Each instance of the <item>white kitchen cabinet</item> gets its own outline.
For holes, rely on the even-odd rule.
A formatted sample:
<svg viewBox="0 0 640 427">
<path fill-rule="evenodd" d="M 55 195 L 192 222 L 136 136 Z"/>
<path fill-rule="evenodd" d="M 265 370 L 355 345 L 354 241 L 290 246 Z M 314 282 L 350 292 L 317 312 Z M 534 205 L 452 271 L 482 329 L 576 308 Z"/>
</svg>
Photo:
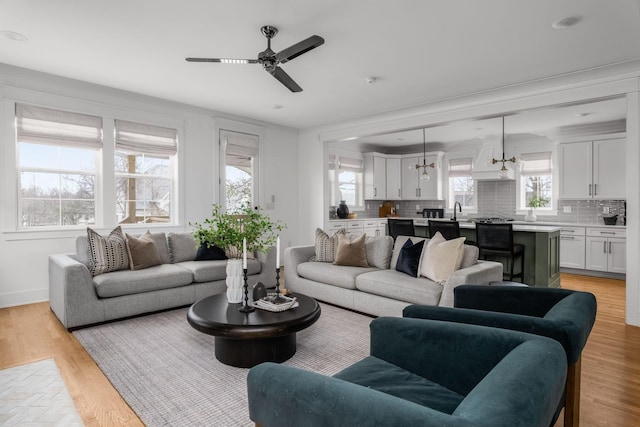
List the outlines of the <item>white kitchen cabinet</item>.
<svg viewBox="0 0 640 427">
<path fill-rule="evenodd" d="M 423 164 L 423 157 L 406 157 L 402 158 L 401 168 L 402 180 L 402 200 L 442 200 L 441 181 L 439 177 L 441 174 L 440 168 L 426 168 L 431 179 L 427 180 L 420 179 L 423 169 L 421 168 L 415 169 L 415 164 Z M 439 156 L 435 155 L 428 155 L 426 158 L 426 164 L 434 163 L 439 164 Z"/>
<path fill-rule="evenodd" d="M 351 221 L 347 221 L 346 234 L 351 237 L 356 237 L 364 233 L 363 221 L 361 220 L 349 220 Z"/>
<path fill-rule="evenodd" d="M 621 229 L 591 228 L 587 228 L 586 247 L 586 268 L 590 270 L 626 274 L 626 245 L 625 230 Z"/>
<path fill-rule="evenodd" d="M 385 156 L 383 154 L 375 153 L 364 153 L 364 196 L 366 200 L 385 200 L 387 197 L 386 191 L 387 183 L 386 160 Z"/>
<path fill-rule="evenodd" d="M 386 157 L 386 192 L 387 200 L 400 200 L 402 196 L 401 190 L 402 186 L 401 167 L 401 157 Z"/>
<path fill-rule="evenodd" d="M 567 227 L 563 226 L 560 231 L 560 267 L 579 269 L 585 269 L 585 252 L 586 246 L 585 227 Z"/>
<path fill-rule="evenodd" d="M 559 199 L 621 199 L 626 197 L 625 157 L 626 149 L 626 142 L 624 138 L 603 140 L 562 143 L 558 145 L 559 173 L 560 178 Z"/>
</svg>

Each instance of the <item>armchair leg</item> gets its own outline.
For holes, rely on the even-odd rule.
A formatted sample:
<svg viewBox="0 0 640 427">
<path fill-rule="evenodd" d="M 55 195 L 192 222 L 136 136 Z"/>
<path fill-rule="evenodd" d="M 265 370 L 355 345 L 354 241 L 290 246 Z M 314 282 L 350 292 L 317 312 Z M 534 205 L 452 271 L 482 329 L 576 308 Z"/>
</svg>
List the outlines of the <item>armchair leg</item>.
<svg viewBox="0 0 640 427">
<path fill-rule="evenodd" d="M 564 427 L 579 427 L 580 403 L 580 390 L 581 368 L 581 356 L 575 363 L 568 366 L 567 379 L 565 387 L 565 398 L 564 421 Z"/>
</svg>

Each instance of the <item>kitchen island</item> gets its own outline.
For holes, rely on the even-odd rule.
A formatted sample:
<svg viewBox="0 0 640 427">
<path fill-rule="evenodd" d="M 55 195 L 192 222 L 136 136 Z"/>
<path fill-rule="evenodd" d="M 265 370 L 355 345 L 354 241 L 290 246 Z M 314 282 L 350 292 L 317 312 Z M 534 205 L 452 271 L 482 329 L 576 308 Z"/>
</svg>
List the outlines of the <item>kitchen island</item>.
<svg viewBox="0 0 640 427">
<path fill-rule="evenodd" d="M 560 287 L 560 263 L 559 259 L 560 249 L 560 226 L 527 225 L 514 224 L 514 243 L 524 244 L 525 250 L 525 262 L 524 283 L 537 287 Z M 475 228 L 475 223 L 460 220 L 460 233 L 470 241 L 476 241 Z M 428 219 L 416 218 L 414 222 L 416 235 L 426 237 L 428 236 Z M 502 260 L 504 265 L 507 260 Z"/>
</svg>

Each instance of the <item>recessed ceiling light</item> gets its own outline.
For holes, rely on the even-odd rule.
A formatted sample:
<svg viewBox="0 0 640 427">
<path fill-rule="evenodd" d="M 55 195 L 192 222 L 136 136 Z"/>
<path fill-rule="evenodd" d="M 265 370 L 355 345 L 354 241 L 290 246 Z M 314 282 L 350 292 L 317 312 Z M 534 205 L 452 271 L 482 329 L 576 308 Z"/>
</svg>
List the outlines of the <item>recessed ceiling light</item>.
<svg viewBox="0 0 640 427">
<path fill-rule="evenodd" d="M 572 15 L 566 17 L 555 20 L 552 24 L 552 28 L 557 30 L 569 28 L 579 23 L 583 18 L 579 15 Z"/>
<path fill-rule="evenodd" d="M 25 35 L 12 31 L 1 31 L 0 34 L 6 38 L 15 41 L 27 41 L 28 39 Z"/>
<path fill-rule="evenodd" d="M 582 113 L 577 113 L 576 116 L 581 117 L 585 117 L 590 115 L 594 113 L 588 112 L 580 112 Z"/>
<path fill-rule="evenodd" d="M 271 104 L 273 105 L 269 105 L 269 108 L 276 110 L 284 108 L 283 107 L 283 105 L 277 104 Z"/>
<path fill-rule="evenodd" d="M 366 83 L 372 85 L 370 84 L 375 84 L 379 81 L 379 77 L 375 76 L 370 76 L 365 79 Z"/>
</svg>

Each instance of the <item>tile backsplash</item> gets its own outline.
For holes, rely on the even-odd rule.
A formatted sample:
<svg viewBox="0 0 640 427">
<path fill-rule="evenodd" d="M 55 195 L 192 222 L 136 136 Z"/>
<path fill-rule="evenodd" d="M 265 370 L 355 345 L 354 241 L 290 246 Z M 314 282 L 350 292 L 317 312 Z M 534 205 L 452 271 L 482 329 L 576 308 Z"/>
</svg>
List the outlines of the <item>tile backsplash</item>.
<svg viewBox="0 0 640 427">
<path fill-rule="evenodd" d="M 625 200 L 558 200 L 558 212 L 556 216 L 538 216 L 538 221 L 604 225 L 603 216 L 618 215 L 617 225 L 623 225 L 625 213 Z M 471 216 L 478 217 L 503 217 L 524 220 L 524 215 L 516 215 L 516 181 L 477 181 L 478 213 Z M 393 202 L 397 209 L 398 214 L 403 217 L 417 217 L 417 212 L 425 208 L 445 208 L 445 201 L 405 200 Z M 378 210 L 383 202 L 376 200 L 365 201 L 366 210 L 358 212 L 358 218 L 378 217 Z M 329 212 L 329 218 L 335 218 L 335 208 L 331 208 Z M 604 213 L 605 206 L 609 208 L 609 214 Z M 570 213 L 565 212 L 565 207 L 569 207 Z M 417 204 L 420 208 L 416 209 Z"/>
</svg>

